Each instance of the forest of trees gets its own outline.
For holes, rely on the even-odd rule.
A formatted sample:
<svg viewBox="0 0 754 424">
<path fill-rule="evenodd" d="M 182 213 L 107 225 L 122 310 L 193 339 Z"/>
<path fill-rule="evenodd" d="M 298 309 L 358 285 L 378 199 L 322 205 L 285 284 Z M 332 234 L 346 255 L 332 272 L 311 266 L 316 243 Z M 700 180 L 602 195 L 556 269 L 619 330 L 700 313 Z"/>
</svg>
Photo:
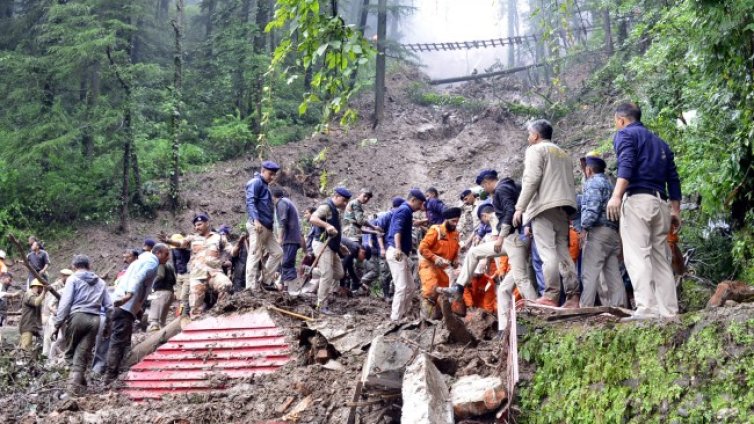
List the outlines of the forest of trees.
<svg viewBox="0 0 754 424">
<path fill-rule="evenodd" d="M 374 46 L 369 40 L 376 31 L 378 0 L 32 0 L 0 0 L 0 233 L 15 229 L 36 229 L 85 221 L 127 223 L 128 215 L 150 215 L 159 207 L 180 208 L 179 174 L 196 166 L 258 152 L 268 147 L 303 138 L 326 119 L 354 118 L 347 106 L 352 94 L 374 79 Z M 495 0 L 508 35 L 540 34 L 535 44 L 505 50 L 500 59 L 500 67 L 547 61 L 539 82 L 557 84 L 562 68 L 559 58 L 585 51 L 603 53 L 607 63 L 590 78 L 591 101 L 602 102 L 631 97 L 643 106 L 647 123 L 666 138 L 676 150 L 686 193 L 696 195 L 703 218 L 724 219 L 733 227 L 732 250 L 741 276 L 754 277 L 754 221 L 752 193 L 754 189 L 754 0 L 661 2 L 648 0 Z M 389 58 L 407 57 L 398 47 L 401 17 L 411 12 L 412 1 L 389 0 L 387 4 Z M 446 41 L 438 29 L 436 41 Z"/>
</svg>

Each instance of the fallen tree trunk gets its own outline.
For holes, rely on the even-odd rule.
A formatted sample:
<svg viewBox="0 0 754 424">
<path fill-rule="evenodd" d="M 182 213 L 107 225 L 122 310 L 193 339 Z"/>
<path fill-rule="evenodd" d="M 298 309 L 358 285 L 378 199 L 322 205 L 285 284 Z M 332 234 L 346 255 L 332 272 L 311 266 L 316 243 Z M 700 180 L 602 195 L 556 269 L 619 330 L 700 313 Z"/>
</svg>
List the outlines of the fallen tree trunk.
<svg viewBox="0 0 754 424">
<path fill-rule="evenodd" d="M 165 343 L 171 338 L 181 332 L 181 319 L 179 316 L 166 326 L 160 330 L 150 335 L 140 343 L 132 348 L 126 362 L 127 367 L 131 367 L 141 361 L 146 356 L 152 353 L 161 345 Z"/>
</svg>

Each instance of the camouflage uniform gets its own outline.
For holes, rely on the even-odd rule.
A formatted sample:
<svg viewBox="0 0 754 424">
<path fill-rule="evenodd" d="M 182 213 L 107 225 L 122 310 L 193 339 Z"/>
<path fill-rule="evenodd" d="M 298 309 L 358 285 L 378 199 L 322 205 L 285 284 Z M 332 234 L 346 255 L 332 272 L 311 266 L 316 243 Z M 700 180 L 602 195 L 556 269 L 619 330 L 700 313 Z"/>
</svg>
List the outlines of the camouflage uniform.
<svg viewBox="0 0 754 424">
<path fill-rule="evenodd" d="M 345 228 L 343 234 L 347 238 L 357 242 L 361 242 L 362 232 L 362 226 L 368 222 L 364 212 L 363 205 L 358 198 L 349 201 L 343 214 L 342 220 Z"/>
<path fill-rule="evenodd" d="M 229 291 L 232 286 L 231 280 L 222 272 L 222 255 L 224 251 L 229 251 L 230 247 L 224 243 L 220 235 L 211 231 L 206 237 L 198 234 L 194 234 L 186 237 L 184 243 L 189 245 L 191 252 L 191 258 L 188 264 L 189 272 L 189 281 L 188 290 L 184 289 L 182 295 L 184 301 L 187 296 L 192 316 L 200 315 L 203 310 L 205 294 L 208 288 L 218 293 L 218 297 L 224 297 Z"/>
</svg>

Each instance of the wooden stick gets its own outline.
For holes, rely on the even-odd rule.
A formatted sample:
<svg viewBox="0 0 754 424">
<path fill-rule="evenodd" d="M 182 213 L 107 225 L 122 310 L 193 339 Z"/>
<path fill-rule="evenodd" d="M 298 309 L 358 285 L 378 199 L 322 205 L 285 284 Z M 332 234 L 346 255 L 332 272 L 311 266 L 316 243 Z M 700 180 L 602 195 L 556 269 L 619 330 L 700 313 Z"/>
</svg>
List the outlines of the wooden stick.
<svg viewBox="0 0 754 424">
<path fill-rule="evenodd" d="M 51 287 L 47 280 L 40 275 L 36 269 L 35 269 L 28 263 L 24 254 L 25 251 L 19 241 L 15 237 L 15 236 L 9 233 L 8 237 L 13 244 L 19 251 L 21 254 L 22 261 L 25 266 L 34 277 L 47 288 L 48 291 L 60 301 L 61 296 L 55 289 Z"/>
<path fill-rule="evenodd" d="M 302 315 L 283 309 L 273 306 L 269 305 L 271 306 L 267 306 L 267 308 L 286 315 L 299 319 L 306 321 L 314 321 L 315 319 Z"/>
</svg>

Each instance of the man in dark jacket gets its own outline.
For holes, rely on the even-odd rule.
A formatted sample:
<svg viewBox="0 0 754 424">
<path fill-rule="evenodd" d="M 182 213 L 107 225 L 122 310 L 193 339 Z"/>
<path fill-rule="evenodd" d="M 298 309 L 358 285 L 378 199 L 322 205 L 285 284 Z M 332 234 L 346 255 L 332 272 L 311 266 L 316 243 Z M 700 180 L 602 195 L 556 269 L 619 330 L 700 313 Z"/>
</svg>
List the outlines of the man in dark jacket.
<svg viewBox="0 0 754 424">
<path fill-rule="evenodd" d="M 68 342 L 68 347 L 64 357 L 72 366 L 67 391 L 72 395 L 80 394 L 82 390 L 86 385 L 85 374 L 94 346 L 100 323 L 100 309 L 112 309 L 112 302 L 108 293 L 106 283 L 94 273 L 90 271 L 90 261 L 88 257 L 83 255 L 76 255 L 71 263 L 75 273 L 68 278 L 58 306 L 53 334 L 56 335 L 59 328 L 66 322 L 66 338 Z"/>
<path fill-rule="evenodd" d="M 289 286 L 298 291 L 298 285 L 295 283 L 298 276 L 296 269 L 296 259 L 298 250 L 305 245 L 300 225 L 300 219 L 298 210 L 293 202 L 288 198 L 282 189 L 276 188 L 272 194 L 280 230 L 278 238 L 278 243 L 282 246 L 283 252 L 283 257 L 281 267 L 281 286 L 277 287 L 282 291 L 287 291 Z"/>
<path fill-rule="evenodd" d="M 260 280 L 265 283 L 272 283 L 273 275 L 277 272 L 282 260 L 283 254 L 282 249 L 273 233 L 274 217 L 274 203 L 268 185 L 274 178 L 280 166 L 271 161 L 264 161 L 260 171 L 246 185 L 246 203 L 248 219 L 246 226 L 249 236 L 249 244 L 248 259 L 246 269 L 246 288 L 254 291 L 258 289 Z M 262 260 L 267 254 L 267 261 L 262 265 Z"/>
<path fill-rule="evenodd" d="M 169 262 L 164 264 L 160 264 L 158 268 L 157 275 L 153 284 L 153 293 L 149 296 L 150 300 L 150 308 L 148 317 L 149 323 L 148 331 L 155 331 L 166 326 L 167 316 L 174 297 L 174 288 L 176 284 L 176 274 L 172 264 Z"/>
</svg>

